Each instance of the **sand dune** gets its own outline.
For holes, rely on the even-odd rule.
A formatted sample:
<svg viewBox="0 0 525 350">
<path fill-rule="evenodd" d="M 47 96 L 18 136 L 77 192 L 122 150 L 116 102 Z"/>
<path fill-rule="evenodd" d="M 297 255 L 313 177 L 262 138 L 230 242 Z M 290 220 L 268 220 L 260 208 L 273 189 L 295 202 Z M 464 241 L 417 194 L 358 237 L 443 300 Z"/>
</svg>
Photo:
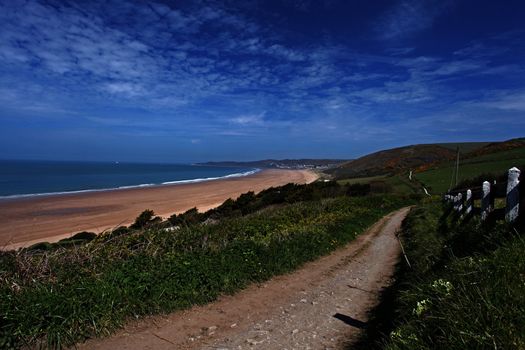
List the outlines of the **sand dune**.
<svg viewBox="0 0 525 350">
<path fill-rule="evenodd" d="M 318 177 L 315 173 L 305 170 L 265 170 L 256 174 L 244 177 L 224 179 L 198 183 L 160 186 L 156 187 L 127 189 L 97 192 L 0 200 L 0 247 L 7 249 L 14 249 L 43 241 L 54 242 L 66 238 L 79 231 L 91 231 L 99 233 L 111 228 L 132 223 L 137 215 L 145 209 L 154 210 L 156 214 L 165 217 L 196 207 L 202 212 L 219 205 L 227 198 L 237 198 L 240 194 L 251 190 L 257 192 L 269 187 L 282 185 L 290 182 L 299 183 L 310 183 Z"/>
</svg>

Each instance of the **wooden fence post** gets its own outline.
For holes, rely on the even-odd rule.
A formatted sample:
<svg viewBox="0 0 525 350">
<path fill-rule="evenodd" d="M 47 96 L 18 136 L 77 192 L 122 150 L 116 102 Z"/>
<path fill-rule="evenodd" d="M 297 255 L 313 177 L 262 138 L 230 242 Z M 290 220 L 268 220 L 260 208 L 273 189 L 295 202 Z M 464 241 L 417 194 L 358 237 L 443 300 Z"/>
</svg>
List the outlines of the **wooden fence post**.
<svg viewBox="0 0 525 350">
<path fill-rule="evenodd" d="M 514 222 L 518 218 L 520 197 L 519 192 L 519 182 L 520 170 L 515 167 L 508 170 L 508 177 L 506 195 L 506 213 L 505 217 L 506 221 L 510 223 Z"/>
<path fill-rule="evenodd" d="M 490 192 L 491 186 L 490 182 L 486 181 L 484 181 L 482 186 L 482 190 L 483 194 L 482 193 L 481 214 L 481 218 L 484 222 L 487 218 L 492 209 L 491 206 L 491 198 L 490 200 L 491 195 Z"/>
<path fill-rule="evenodd" d="M 456 209 L 458 213 L 461 213 L 463 209 L 463 195 L 461 192 L 457 194 L 457 209 Z"/>
<path fill-rule="evenodd" d="M 467 216 L 472 212 L 473 204 L 472 196 L 472 192 L 469 188 L 466 193 L 466 212 L 465 212 Z"/>
</svg>

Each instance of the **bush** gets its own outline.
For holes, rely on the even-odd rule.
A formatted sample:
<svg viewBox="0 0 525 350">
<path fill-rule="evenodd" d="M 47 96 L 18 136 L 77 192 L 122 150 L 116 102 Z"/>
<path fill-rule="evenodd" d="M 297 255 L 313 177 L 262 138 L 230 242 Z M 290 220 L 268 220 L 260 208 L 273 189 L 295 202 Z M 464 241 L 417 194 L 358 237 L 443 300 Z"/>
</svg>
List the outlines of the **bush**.
<svg viewBox="0 0 525 350">
<path fill-rule="evenodd" d="M 149 224 L 150 224 L 153 219 L 154 215 L 155 215 L 153 210 L 151 210 L 147 209 L 142 212 L 136 219 L 134 223 L 130 226 L 130 228 L 135 229 L 140 229 L 145 227 Z"/>
</svg>

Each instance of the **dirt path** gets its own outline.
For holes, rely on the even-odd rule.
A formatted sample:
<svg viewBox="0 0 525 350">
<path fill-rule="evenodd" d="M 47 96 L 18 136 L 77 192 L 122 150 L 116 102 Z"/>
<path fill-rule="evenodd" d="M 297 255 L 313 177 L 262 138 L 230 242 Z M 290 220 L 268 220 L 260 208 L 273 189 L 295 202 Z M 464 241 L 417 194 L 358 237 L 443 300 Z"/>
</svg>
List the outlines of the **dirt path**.
<svg viewBox="0 0 525 350">
<path fill-rule="evenodd" d="M 389 284 L 399 257 L 400 249 L 395 234 L 410 208 L 404 208 L 381 219 L 366 232 L 345 247 L 316 261 L 308 263 L 294 273 L 274 278 L 264 284 L 252 286 L 232 296 L 224 296 L 214 303 L 165 316 L 150 317 L 127 325 L 124 330 L 109 338 L 92 340 L 78 347 L 85 349 L 278 349 L 340 349 L 343 344 L 356 337 L 367 320 L 367 313 L 376 303 L 380 289 Z"/>
</svg>

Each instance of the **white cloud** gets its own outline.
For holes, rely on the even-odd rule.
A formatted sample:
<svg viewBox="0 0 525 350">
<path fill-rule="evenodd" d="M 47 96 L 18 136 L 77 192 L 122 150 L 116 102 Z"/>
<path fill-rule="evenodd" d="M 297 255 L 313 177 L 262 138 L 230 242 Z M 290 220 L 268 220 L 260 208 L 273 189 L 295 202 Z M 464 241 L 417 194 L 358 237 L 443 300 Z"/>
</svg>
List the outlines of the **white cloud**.
<svg viewBox="0 0 525 350">
<path fill-rule="evenodd" d="M 124 82 L 117 82 L 113 83 L 109 83 L 104 85 L 104 89 L 109 92 L 113 94 L 120 94 L 129 97 L 134 97 L 144 95 L 145 91 L 142 86 L 136 84 Z"/>
<path fill-rule="evenodd" d="M 476 103 L 481 106 L 503 110 L 525 112 L 525 91 L 517 91 L 509 94 L 508 92 L 503 93 L 499 93 L 497 96 L 490 98 L 486 101 Z"/>
<path fill-rule="evenodd" d="M 449 1 L 438 1 L 402 0 L 395 4 L 383 17 L 379 19 L 376 31 L 381 39 L 388 40 L 403 38 L 424 30 L 432 26 L 439 15 L 450 5 Z"/>
<path fill-rule="evenodd" d="M 243 126 L 263 125 L 264 124 L 264 120 L 265 112 L 258 114 L 253 114 L 243 115 L 229 119 L 231 123 Z"/>
</svg>

